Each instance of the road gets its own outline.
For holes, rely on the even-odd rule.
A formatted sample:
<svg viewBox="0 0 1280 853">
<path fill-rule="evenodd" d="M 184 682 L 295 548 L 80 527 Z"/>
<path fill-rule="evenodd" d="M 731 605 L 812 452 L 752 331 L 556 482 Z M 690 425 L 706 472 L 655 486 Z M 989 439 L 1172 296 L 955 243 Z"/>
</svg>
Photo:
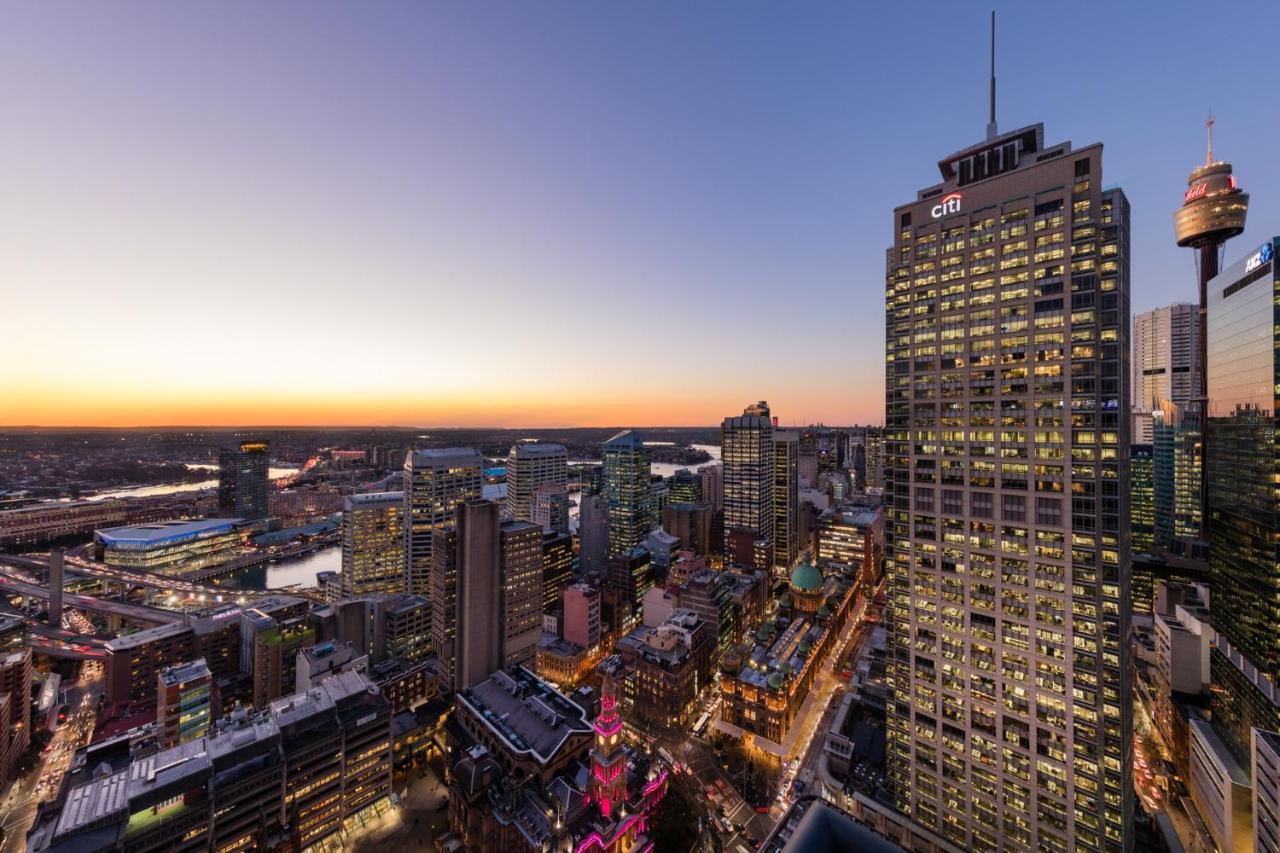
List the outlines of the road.
<svg viewBox="0 0 1280 853">
<path fill-rule="evenodd" d="M 833 715 L 838 711 L 838 702 L 832 700 L 841 696 L 844 683 L 837 675 L 839 662 L 870 636 L 871 623 L 865 622 L 869 602 L 877 593 L 858 600 L 840 637 L 838 646 L 829 653 L 814 681 L 807 713 L 793 724 L 803 727 L 797 740 L 780 788 L 767 814 L 758 813 L 744 799 L 708 741 L 684 732 L 642 733 L 652 738 L 654 752 L 660 747 L 672 755 L 688 773 L 673 775 L 673 781 L 685 784 L 696 793 L 695 802 L 713 815 L 719 814 L 727 818 L 733 828 L 729 834 L 713 827 L 710 831 L 717 849 L 735 852 L 740 846 L 752 850 L 764 839 L 790 803 L 789 788 L 801 773 L 813 777 Z M 707 729 L 712 731 L 719 707 L 714 681 L 693 716 L 707 712 L 714 718 Z"/>
<path fill-rule="evenodd" d="M 823 752 L 825 736 L 838 709 L 846 684 L 838 675 L 838 667 L 850 654 L 855 653 L 870 636 L 873 624 L 866 621 L 868 609 L 883 588 L 884 580 L 880 587 L 869 595 L 860 597 L 843 630 L 838 647 L 828 654 L 815 678 L 811 691 L 814 701 L 807 715 L 793 723 L 803 727 L 793 752 L 788 758 L 789 764 L 780 781 L 778 795 L 786 807 L 794 801 L 798 792 L 792 790 L 797 781 L 803 785 L 804 793 L 816 793 L 811 787 L 818 774 L 818 762 Z M 821 707 L 821 713 L 815 713 Z"/>
<path fill-rule="evenodd" d="M 0 806 L 5 815 L 0 822 L 5 830 L 5 838 L 0 844 L 0 853 L 18 853 L 26 848 L 26 837 L 34 821 L 39 801 L 54 797 L 77 749 L 88 744 L 96 724 L 97 703 L 105 687 L 104 669 L 102 663 L 86 662 L 81 667 L 79 680 L 68 688 L 70 711 L 55 733 L 44 754 L 42 766 L 13 785 L 8 796 Z"/>
<path fill-rule="evenodd" d="M 79 594 L 64 593 L 63 600 L 65 606 L 114 615 L 131 620 L 153 624 L 175 623 L 183 621 L 183 614 Z M 49 593 L 47 587 L 20 580 L 4 570 L 0 568 L 0 593 L 37 598 L 48 601 Z"/>
</svg>

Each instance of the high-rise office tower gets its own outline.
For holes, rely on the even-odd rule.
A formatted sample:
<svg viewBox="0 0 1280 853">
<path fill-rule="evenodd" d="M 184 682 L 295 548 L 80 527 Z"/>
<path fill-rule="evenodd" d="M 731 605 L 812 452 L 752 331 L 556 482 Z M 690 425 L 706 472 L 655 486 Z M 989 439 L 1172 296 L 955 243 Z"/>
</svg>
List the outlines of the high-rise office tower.
<svg viewBox="0 0 1280 853">
<path fill-rule="evenodd" d="M 1152 444 L 1132 444 L 1131 449 L 1131 549 L 1133 553 L 1150 552 L 1154 544 L 1155 524 L 1155 462 Z"/>
<path fill-rule="evenodd" d="M 727 417 L 722 424 L 722 459 L 724 471 L 724 520 L 726 561 L 740 566 L 767 568 L 755 565 L 757 542 L 768 542 L 772 546 L 775 508 L 773 503 L 774 473 L 773 425 L 767 404 L 763 401 L 746 408 L 741 416 Z"/>
<path fill-rule="evenodd" d="M 608 526 L 608 544 L 607 553 L 609 557 L 629 555 L 647 536 L 651 528 L 650 454 L 638 432 L 626 430 L 609 439 L 603 446 L 603 494 Z"/>
<path fill-rule="evenodd" d="M 670 493 L 669 488 L 665 480 L 661 475 L 653 474 L 650 481 L 650 510 L 651 514 L 650 531 L 657 529 L 661 524 L 662 512 L 670 499 Z"/>
<path fill-rule="evenodd" d="M 1158 548 L 1172 551 L 1181 556 L 1203 559 L 1205 551 L 1202 502 L 1204 445 L 1199 403 L 1191 402 L 1184 406 L 1163 400 L 1152 413 L 1153 483 L 1153 544 Z"/>
<path fill-rule="evenodd" d="M 456 690 L 485 678 L 500 665 L 502 632 L 497 621 L 501 588 L 499 539 L 500 513 L 498 503 L 476 498 L 455 507 L 455 524 L 435 530 L 431 555 L 432 647 L 438 659 L 442 681 Z"/>
<path fill-rule="evenodd" d="M 499 503 L 476 498 L 456 507 L 455 525 L 435 531 L 432 555 L 432 602 L 442 602 L 444 607 L 433 607 L 432 622 L 433 646 L 440 664 L 442 678 L 457 691 L 478 682 L 504 666 L 503 660 L 532 665 L 541 631 L 543 585 L 541 528 L 527 521 L 501 521 Z"/>
<path fill-rule="evenodd" d="M 1208 532 L 1213 619 L 1218 641 L 1211 649 L 1212 725 L 1248 772 L 1252 728 L 1280 732 L 1280 583 L 1275 544 L 1280 533 L 1280 497 L 1274 485 L 1280 479 L 1276 371 L 1280 369 L 1280 338 L 1273 311 L 1280 292 L 1274 257 L 1280 238 L 1268 241 L 1209 282 L 1207 324 L 1209 399 L 1207 429 Z"/>
<path fill-rule="evenodd" d="M 582 574 L 603 577 L 606 570 L 608 543 L 608 516 L 603 495 L 582 495 L 580 499 L 578 532 L 579 546 L 579 569 Z"/>
<path fill-rule="evenodd" d="M 219 454 L 219 476 L 218 499 L 220 512 L 250 522 L 264 522 L 269 514 L 269 444 L 266 440 L 240 442 L 237 448 L 222 448 Z"/>
<path fill-rule="evenodd" d="M 885 439 L 883 430 L 876 428 L 868 428 L 865 440 L 865 489 L 883 489 L 885 485 Z"/>
<path fill-rule="evenodd" d="M 997 134 L 993 111 L 987 139 L 939 161 L 942 180 L 893 212 L 894 242 L 886 257 L 886 488 L 890 583 L 887 735 L 888 779 L 898 807 L 918 824 L 970 850 L 1132 850 L 1129 534 L 1129 206 L 1120 189 L 1102 189 L 1102 145 L 1045 144 L 1042 124 Z"/>
<path fill-rule="evenodd" d="M 527 521 L 506 521 L 500 525 L 501 595 L 499 613 L 502 638 L 502 668 L 519 665 L 532 669 L 536 668 L 536 647 L 541 636 L 544 592 L 543 557 L 543 532 L 539 526 Z"/>
<path fill-rule="evenodd" d="M 773 431 L 774 474 L 773 479 L 773 531 L 774 559 L 778 566 L 790 567 L 799 554 L 798 529 L 799 502 L 798 498 L 799 432 L 790 430 Z"/>
<path fill-rule="evenodd" d="M 1151 414 L 1164 400 L 1185 405 L 1197 399 L 1200 393 L 1199 364 L 1197 349 L 1199 338 L 1199 314 L 1196 306 L 1188 303 L 1177 303 L 1136 315 L 1134 319 L 1134 339 L 1132 373 L 1132 404 L 1134 412 L 1134 443 L 1148 444 L 1153 441 Z"/>
<path fill-rule="evenodd" d="M 573 541 L 569 533 L 544 532 L 542 538 L 542 579 L 543 601 L 541 613 L 552 613 L 560 601 L 563 592 L 573 581 L 574 568 Z"/>
<path fill-rule="evenodd" d="M 405 571 L 404 493 L 396 491 L 358 494 L 345 497 L 343 501 L 343 524 L 341 586 L 343 596 L 402 592 L 405 587 Z"/>
<path fill-rule="evenodd" d="M 506 503 L 512 518 L 525 521 L 532 521 L 535 490 L 544 485 L 563 486 L 568 482 L 566 449 L 558 444 L 520 443 L 510 449 L 506 466 Z"/>
<path fill-rule="evenodd" d="M 412 450 L 407 453 L 403 471 L 403 490 L 405 505 L 405 591 L 421 595 L 430 595 L 433 533 L 453 523 L 456 507 L 466 501 L 480 498 L 482 494 L 484 459 L 476 450 L 469 448 L 436 448 L 424 450 Z"/>
<path fill-rule="evenodd" d="M 534 490 L 529 520 L 538 525 L 546 532 L 567 533 L 569 529 L 569 514 L 570 500 L 567 486 L 563 484 L 542 484 Z"/>
<path fill-rule="evenodd" d="M 701 475 L 687 469 L 678 469 L 668 481 L 668 498 L 670 503 L 700 503 L 704 500 Z"/>
<path fill-rule="evenodd" d="M 724 508 L 724 468 L 722 464 L 708 464 L 697 469 L 697 473 L 701 480 L 702 502 L 708 503 L 714 513 L 722 512 Z"/>
</svg>

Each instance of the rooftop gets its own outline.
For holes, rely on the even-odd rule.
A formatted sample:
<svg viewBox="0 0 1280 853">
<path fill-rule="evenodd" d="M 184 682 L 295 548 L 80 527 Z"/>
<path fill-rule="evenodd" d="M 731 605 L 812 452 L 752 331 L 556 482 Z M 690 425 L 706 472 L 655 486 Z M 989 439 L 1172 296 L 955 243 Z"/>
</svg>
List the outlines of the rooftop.
<svg viewBox="0 0 1280 853">
<path fill-rule="evenodd" d="M 614 436 L 604 443 L 603 447 L 605 450 L 626 451 L 635 451 L 643 448 L 644 444 L 642 436 L 637 432 L 633 430 L 624 430 Z"/>
<path fill-rule="evenodd" d="M 432 448 L 410 451 L 406 460 L 406 466 L 428 468 L 471 467 L 481 468 L 486 467 L 484 458 L 475 448 L 458 448 Z"/>
<path fill-rule="evenodd" d="M 237 517 L 211 519 L 173 520 L 138 525 L 109 528 L 95 531 L 95 537 L 108 547 L 131 548 L 147 548 L 232 532 L 240 521 Z"/>
<path fill-rule="evenodd" d="M 192 631 L 189 626 L 179 623 L 167 623 L 161 625 L 122 636 L 106 641 L 105 646 L 109 653 L 117 653 L 139 647 L 148 643 L 160 641 L 181 636 Z"/>
<path fill-rule="evenodd" d="M 493 674 L 490 678 L 455 694 L 458 705 L 467 707 L 476 715 L 503 741 L 512 752 L 530 754 L 541 764 L 550 762 L 566 740 L 574 733 L 589 734 L 591 730 L 586 711 L 524 667 L 516 666 Z"/>
<path fill-rule="evenodd" d="M 383 491 L 349 495 L 344 498 L 344 510 L 353 509 L 359 507 L 390 505 L 395 505 L 403 503 L 404 497 L 403 491 Z"/>
<path fill-rule="evenodd" d="M 784 815 L 760 849 L 767 852 L 824 850 L 835 853 L 901 853 L 901 848 L 858 823 L 851 815 L 819 797 L 803 797 L 795 802 Z"/>
<path fill-rule="evenodd" d="M 167 686 L 181 685 L 202 678 L 206 679 L 210 677 L 210 671 L 204 658 L 198 658 L 162 669 L 159 675 L 160 681 Z"/>
<path fill-rule="evenodd" d="M 521 458 L 544 457 L 560 455 L 568 455 L 565 447 L 559 444 L 549 443 L 533 442 L 531 443 L 523 443 L 513 446 L 512 450 L 518 459 Z"/>
</svg>

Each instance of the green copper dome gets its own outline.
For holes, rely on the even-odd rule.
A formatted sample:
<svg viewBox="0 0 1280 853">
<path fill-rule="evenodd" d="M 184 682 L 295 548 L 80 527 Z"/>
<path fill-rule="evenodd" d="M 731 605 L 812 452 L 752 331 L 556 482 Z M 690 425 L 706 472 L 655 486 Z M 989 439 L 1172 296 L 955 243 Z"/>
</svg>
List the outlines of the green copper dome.
<svg viewBox="0 0 1280 853">
<path fill-rule="evenodd" d="M 781 689 L 784 683 L 784 679 L 782 675 L 776 672 L 768 675 L 767 683 L 770 689 L 777 690 Z"/>
<path fill-rule="evenodd" d="M 816 591 L 821 589 L 823 585 L 823 579 L 821 574 L 813 565 L 806 561 L 799 564 L 793 571 L 790 577 L 790 584 L 797 589 L 807 591 Z"/>
</svg>

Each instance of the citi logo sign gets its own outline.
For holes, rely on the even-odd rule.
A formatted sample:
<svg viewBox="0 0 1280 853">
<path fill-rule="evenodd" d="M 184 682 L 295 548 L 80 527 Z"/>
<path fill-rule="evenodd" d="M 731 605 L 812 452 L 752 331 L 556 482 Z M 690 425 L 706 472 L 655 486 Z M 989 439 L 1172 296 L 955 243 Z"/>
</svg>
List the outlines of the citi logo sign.
<svg viewBox="0 0 1280 853">
<path fill-rule="evenodd" d="M 931 210 L 932 217 L 936 219 L 945 216 L 961 212 L 961 203 L 962 195 L 958 192 L 953 192 L 943 197 L 938 204 L 934 205 Z"/>
</svg>

